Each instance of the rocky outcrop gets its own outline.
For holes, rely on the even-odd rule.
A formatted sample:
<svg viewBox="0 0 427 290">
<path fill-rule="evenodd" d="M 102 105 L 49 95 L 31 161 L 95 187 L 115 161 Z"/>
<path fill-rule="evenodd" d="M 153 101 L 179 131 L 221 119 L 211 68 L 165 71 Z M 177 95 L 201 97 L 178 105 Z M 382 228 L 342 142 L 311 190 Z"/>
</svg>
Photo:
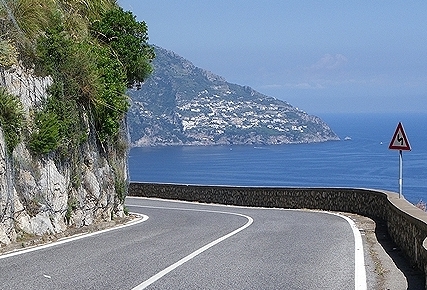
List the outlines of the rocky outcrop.
<svg viewBox="0 0 427 290">
<path fill-rule="evenodd" d="M 7 150 L 3 131 L 0 126 L 0 246 L 19 240 L 23 236 L 53 234 L 62 232 L 71 226 L 78 227 L 92 224 L 96 222 L 109 220 L 115 216 L 123 216 L 123 203 L 124 193 L 119 197 L 117 193 L 117 183 L 122 185 L 127 178 L 126 150 L 117 150 L 113 148 L 105 148 L 99 145 L 94 134 L 88 126 L 87 131 L 87 140 L 79 148 L 78 163 L 58 160 L 53 153 L 37 157 L 33 156 L 28 148 L 24 139 L 11 153 Z M 36 77 L 29 71 L 19 67 L 14 67 L 8 70 L 0 70 L 0 86 L 5 87 L 8 92 L 19 97 L 23 105 L 26 118 L 29 120 L 35 106 L 40 106 L 46 97 L 46 91 L 52 82 L 49 77 Z"/>
</svg>

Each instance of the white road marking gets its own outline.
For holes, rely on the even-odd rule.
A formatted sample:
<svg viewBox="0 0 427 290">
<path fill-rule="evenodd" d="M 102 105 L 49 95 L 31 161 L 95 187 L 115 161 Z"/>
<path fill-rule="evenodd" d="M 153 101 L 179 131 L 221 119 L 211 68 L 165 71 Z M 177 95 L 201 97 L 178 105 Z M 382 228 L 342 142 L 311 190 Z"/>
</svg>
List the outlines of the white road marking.
<svg viewBox="0 0 427 290">
<path fill-rule="evenodd" d="M 149 217 L 145 215 L 140 214 L 141 218 L 125 224 L 123 225 L 118 226 L 91 233 L 78 235 L 79 236 L 74 236 L 69 238 L 65 238 L 51 243 L 37 246 L 29 248 L 23 250 L 19 250 L 15 252 L 8 253 L 3 255 L 0 255 L 0 260 L 3 259 L 24 254 L 35 251 L 67 243 L 85 238 L 91 237 L 97 235 L 108 232 L 114 230 L 120 229 L 137 224 L 141 223 L 147 220 L 148 220 Z"/>
<path fill-rule="evenodd" d="M 363 243 L 360 231 L 355 224 L 353 220 L 346 216 L 337 213 L 329 212 L 328 213 L 344 218 L 350 225 L 352 229 L 354 237 L 355 243 L 354 241 L 355 249 L 355 290 L 367 290 L 366 274 L 364 258 Z"/>
<path fill-rule="evenodd" d="M 245 225 L 226 235 L 210 243 L 199 249 L 163 270 L 158 273 L 134 288 L 132 290 L 144 289 L 165 275 L 196 256 L 248 227 L 253 223 L 253 219 L 249 216 L 237 213 L 218 211 L 192 209 L 157 207 L 130 205 L 129 206 L 145 208 L 153 208 L 177 210 L 205 212 L 227 214 L 245 217 L 249 220 Z M 364 260 L 363 243 L 360 231 L 351 219 L 338 213 L 319 211 L 319 212 L 332 214 L 345 219 L 350 225 L 352 229 L 355 241 L 355 290 L 367 290 L 365 263 Z M 120 226 L 111 228 L 88 234 L 85 234 L 65 239 L 55 242 L 18 251 L 0 255 L 0 260 L 10 257 L 15 256 L 67 243 L 107 232 L 141 223 L 149 219 L 147 215 L 140 214 L 143 218 Z M 51 276 L 47 275 L 42 275 L 46 278 L 51 279 Z"/>
<path fill-rule="evenodd" d="M 220 242 L 217 240 L 203 247 L 158 273 L 131 290 L 139 290 L 145 288 L 184 263 L 213 246 L 226 239 L 228 235 L 232 236 L 238 232 L 248 227 L 254 221 L 251 217 L 240 214 L 227 212 L 191 209 L 175 208 L 153 207 L 147 206 L 129 205 L 129 206 L 153 208 L 165 209 L 186 210 L 220 213 L 233 214 L 246 217 L 249 220 L 247 224 L 241 228 L 221 238 Z M 355 257 L 354 255 L 355 263 L 355 290 L 367 290 L 366 273 L 364 258 L 363 243 L 360 231 L 355 224 L 354 221 L 344 215 L 333 212 L 314 210 L 312 210 L 317 212 L 335 215 L 345 219 L 350 225 L 353 232 L 355 249 Z M 269 209 L 296 211 L 301 211 L 297 209 L 269 208 Z M 175 202 L 191 204 L 194 202 L 173 201 Z M 236 206 L 226 206 L 229 207 L 246 208 L 248 207 Z M 153 198 L 140 198 L 132 197 L 136 199 L 155 199 Z M 263 207 L 257 207 L 257 209 L 261 209 Z M 216 204 L 208 204 L 212 206 Z M 218 206 L 225 206 L 223 205 L 215 205 Z M 162 200 L 161 198 L 156 200 Z"/>
<path fill-rule="evenodd" d="M 204 212 L 225 214 L 234 215 L 244 217 L 249 220 L 246 224 L 224 236 L 223 236 L 200 248 L 156 274 L 147 280 L 132 289 L 133 290 L 139 290 L 144 289 L 167 274 L 198 255 L 221 242 L 245 229 L 253 223 L 253 219 L 249 216 L 237 213 L 218 211 L 205 210 L 191 209 L 178 208 L 158 207 L 132 205 L 127 206 L 146 208 L 152 208 L 165 209 L 187 211 L 191 211 Z"/>
</svg>

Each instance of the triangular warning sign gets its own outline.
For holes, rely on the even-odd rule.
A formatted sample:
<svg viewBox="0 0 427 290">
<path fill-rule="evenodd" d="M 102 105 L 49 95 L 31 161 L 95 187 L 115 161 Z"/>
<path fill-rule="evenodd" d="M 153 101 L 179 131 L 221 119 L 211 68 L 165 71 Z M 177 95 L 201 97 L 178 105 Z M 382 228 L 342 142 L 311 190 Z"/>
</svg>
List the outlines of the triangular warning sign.
<svg viewBox="0 0 427 290">
<path fill-rule="evenodd" d="M 389 149 L 402 150 L 411 150 L 410 145 L 407 138 L 402 125 L 399 121 L 399 123 L 394 134 L 389 146 Z"/>
</svg>

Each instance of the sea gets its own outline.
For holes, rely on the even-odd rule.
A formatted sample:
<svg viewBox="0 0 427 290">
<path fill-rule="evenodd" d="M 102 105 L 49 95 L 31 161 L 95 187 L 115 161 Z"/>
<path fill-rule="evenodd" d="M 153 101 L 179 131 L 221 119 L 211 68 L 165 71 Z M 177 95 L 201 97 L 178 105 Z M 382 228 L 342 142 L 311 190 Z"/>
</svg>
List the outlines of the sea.
<svg viewBox="0 0 427 290">
<path fill-rule="evenodd" d="M 410 202 L 415 203 L 427 201 L 427 113 L 400 114 L 394 113 L 337 114 L 318 114 L 342 140 L 319 143 L 278 145 L 183 146 L 131 148 L 129 156 L 129 172 L 131 181 L 161 183 L 210 185 L 285 187 L 336 187 L 381 189 L 399 193 L 399 150 L 390 150 L 389 145 L 399 122 L 403 125 L 404 131 L 412 151 L 402 151 L 402 196 Z"/>
</svg>

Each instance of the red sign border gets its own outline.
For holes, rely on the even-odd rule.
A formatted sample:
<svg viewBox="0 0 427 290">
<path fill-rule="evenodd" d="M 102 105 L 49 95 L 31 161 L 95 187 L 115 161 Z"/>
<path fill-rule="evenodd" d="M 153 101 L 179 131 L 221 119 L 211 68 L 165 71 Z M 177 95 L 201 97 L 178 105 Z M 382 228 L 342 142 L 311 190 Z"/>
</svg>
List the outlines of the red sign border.
<svg viewBox="0 0 427 290">
<path fill-rule="evenodd" d="M 389 149 L 396 150 L 404 150 L 409 151 L 411 150 L 410 145 L 403 128 L 403 126 L 400 121 L 398 124 L 398 125 L 389 145 Z M 402 136 L 405 142 L 406 145 L 407 143 L 407 146 L 394 146 L 393 144 L 396 138 L 397 138 L 397 134 L 399 133 L 400 130 L 402 132 Z"/>
</svg>

